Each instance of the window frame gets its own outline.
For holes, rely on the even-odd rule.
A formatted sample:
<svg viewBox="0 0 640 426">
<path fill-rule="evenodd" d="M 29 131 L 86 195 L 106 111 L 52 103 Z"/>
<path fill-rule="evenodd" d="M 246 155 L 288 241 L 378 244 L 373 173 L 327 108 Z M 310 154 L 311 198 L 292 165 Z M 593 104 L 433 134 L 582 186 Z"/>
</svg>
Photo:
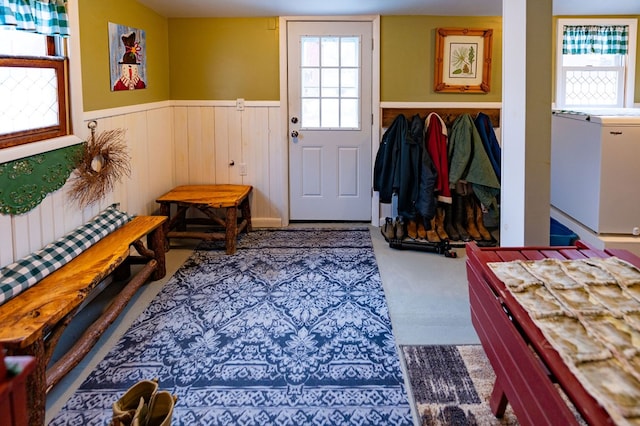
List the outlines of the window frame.
<svg viewBox="0 0 640 426">
<path fill-rule="evenodd" d="M 635 85 L 635 74 L 637 42 L 637 19 L 600 18 L 580 19 L 559 18 L 557 21 L 556 32 L 556 86 L 555 101 L 556 107 L 561 109 L 566 107 L 565 98 L 565 82 L 564 78 L 566 69 L 574 69 L 577 67 L 563 67 L 563 55 L 562 51 L 563 33 L 563 27 L 573 25 L 627 25 L 629 30 L 629 39 L 628 52 L 624 61 L 624 65 L 623 81 L 624 87 L 622 95 L 622 107 L 634 107 Z M 620 106 L 603 106 L 597 108 L 615 108 Z M 588 108 L 586 105 L 579 108 Z M 602 67 L 603 70 L 608 67 Z"/>
<path fill-rule="evenodd" d="M 45 68 L 49 68 L 55 71 L 57 83 L 58 125 L 18 131 L 4 134 L 0 134 L 0 149 L 56 138 L 70 134 L 71 126 L 69 110 L 69 103 L 67 98 L 68 72 L 68 58 L 56 55 L 63 51 L 62 40 L 56 40 L 57 36 L 45 36 L 47 56 L 24 56 L 0 55 L 0 67 Z"/>
</svg>

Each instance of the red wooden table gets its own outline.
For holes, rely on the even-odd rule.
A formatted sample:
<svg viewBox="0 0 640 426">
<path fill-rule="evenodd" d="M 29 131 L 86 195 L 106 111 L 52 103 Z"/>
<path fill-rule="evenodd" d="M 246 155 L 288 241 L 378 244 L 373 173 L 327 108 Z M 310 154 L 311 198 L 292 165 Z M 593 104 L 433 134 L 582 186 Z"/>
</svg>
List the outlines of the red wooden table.
<svg viewBox="0 0 640 426">
<path fill-rule="evenodd" d="M 0 416 L 2 424 L 10 426 L 27 426 L 29 423 L 29 414 L 27 411 L 27 399 L 28 399 L 26 382 L 29 376 L 35 370 L 35 358 L 28 356 L 20 356 L 4 357 L 4 351 L 0 345 Z M 14 377 L 9 377 L 4 363 L 13 364 L 18 373 Z"/>
<path fill-rule="evenodd" d="M 592 425 L 614 424 L 608 413 L 585 389 L 531 319 L 528 313 L 512 295 L 503 282 L 496 277 L 486 264 L 490 262 L 521 260 L 541 260 L 546 258 L 569 259 L 616 256 L 640 268 L 640 259 L 626 250 L 609 249 L 605 251 L 594 249 L 583 244 L 579 241 L 575 247 L 521 247 L 517 248 L 479 247 L 474 243 L 469 243 L 466 248 L 467 258 L 466 265 L 469 287 L 472 322 L 496 375 L 496 380 L 490 402 L 493 413 L 498 417 L 503 416 L 506 405 L 510 403 L 520 423 L 524 425 L 576 425 L 577 420 L 554 384 L 559 385 L 585 420 Z"/>
</svg>

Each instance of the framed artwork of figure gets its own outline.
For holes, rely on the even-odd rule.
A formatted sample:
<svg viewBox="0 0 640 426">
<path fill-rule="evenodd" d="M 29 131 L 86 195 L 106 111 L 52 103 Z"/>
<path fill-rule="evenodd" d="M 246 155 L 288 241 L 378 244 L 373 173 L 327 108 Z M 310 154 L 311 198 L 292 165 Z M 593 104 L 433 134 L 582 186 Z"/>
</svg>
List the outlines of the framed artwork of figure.
<svg viewBox="0 0 640 426">
<path fill-rule="evenodd" d="M 113 23 L 109 23 L 109 41 L 110 63 L 111 91 L 137 90 L 146 88 L 146 69 L 145 52 L 146 42 L 145 31 L 130 27 Z"/>
</svg>

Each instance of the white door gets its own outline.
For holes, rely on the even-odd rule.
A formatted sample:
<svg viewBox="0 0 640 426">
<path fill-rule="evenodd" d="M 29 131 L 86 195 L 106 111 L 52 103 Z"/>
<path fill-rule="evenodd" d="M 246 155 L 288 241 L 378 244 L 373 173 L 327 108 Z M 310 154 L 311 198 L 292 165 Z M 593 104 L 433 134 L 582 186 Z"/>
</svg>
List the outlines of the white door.
<svg viewBox="0 0 640 426">
<path fill-rule="evenodd" d="M 303 22 L 289 21 L 287 30 L 288 56 L 289 181 L 290 193 L 290 220 L 304 220 L 369 221 L 371 217 L 371 190 L 372 186 L 371 147 L 372 113 L 371 109 L 372 53 L 372 22 Z"/>
</svg>

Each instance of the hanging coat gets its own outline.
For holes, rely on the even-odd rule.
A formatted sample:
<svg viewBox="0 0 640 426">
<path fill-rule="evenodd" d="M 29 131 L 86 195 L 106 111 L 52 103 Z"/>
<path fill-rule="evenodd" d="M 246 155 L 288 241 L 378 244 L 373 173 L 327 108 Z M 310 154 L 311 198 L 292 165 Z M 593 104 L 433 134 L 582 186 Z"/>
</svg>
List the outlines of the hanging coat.
<svg viewBox="0 0 640 426">
<path fill-rule="evenodd" d="M 420 216 L 427 222 L 431 220 L 435 215 L 436 208 L 435 189 L 437 174 L 432 160 L 425 146 L 424 139 L 424 127 L 423 122 L 417 113 L 412 119 L 410 127 L 410 132 L 419 147 L 420 155 L 420 161 L 418 173 L 419 175 L 417 183 L 417 196 L 415 204 L 416 214 Z"/>
<path fill-rule="evenodd" d="M 484 147 L 499 182 L 501 178 L 501 148 L 498 142 L 489 116 L 481 112 L 477 116 L 474 122 L 482 141 Z"/>
<path fill-rule="evenodd" d="M 448 147 L 449 167 L 449 181 L 452 188 L 459 181 L 466 181 L 472 185 L 473 191 L 483 205 L 488 208 L 492 206 L 497 208 L 496 197 L 499 193 L 500 184 L 497 178 L 474 123 L 469 114 L 462 114 L 456 118 L 451 128 Z"/>
<path fill-rule="evenodd" d="M 405 116 L 400 113 L 395 119 L 383 135 L 376 157 L 374 165 L 374 190 L 379 192 L 379 198 L 381 203 L 391 203 L 393 192 L 398 190 L 394 186 L 395 173 L 399 163 L 400 147 L 407 131 L 407 121 Z"/>
<path fill-rule="evenodd" d="M 449 172 L 447 146 L 447 129 L 446 125 L 440 116 L 436 113 L 431 112 L 425 120 L 425 146 L 436 172 L 436 178 L 434 190 L 438 200 L 447 203 L 452 203 L 451 192 L 449 182 Z"/>
<path fill-rule="evenodd" d="M 383 135 L 381 143 L 376 156 L 374 167 L 374 190 L 379 191 L 380 203 L 391 203 L 392 196 L 395 192 L 398 197 L 398 215 L 408 219 L 414 219 L 418 214 L 431 219 L 435 213 L 435 203 L 433 197 L 433 184 L 435 180 L 435 175 L 427 153 L 422 146 L 422 122 L 417 115 L 412 120 L 412 128 L 409 127 L 406 117 L 400 113 Z"/>
</svg>

